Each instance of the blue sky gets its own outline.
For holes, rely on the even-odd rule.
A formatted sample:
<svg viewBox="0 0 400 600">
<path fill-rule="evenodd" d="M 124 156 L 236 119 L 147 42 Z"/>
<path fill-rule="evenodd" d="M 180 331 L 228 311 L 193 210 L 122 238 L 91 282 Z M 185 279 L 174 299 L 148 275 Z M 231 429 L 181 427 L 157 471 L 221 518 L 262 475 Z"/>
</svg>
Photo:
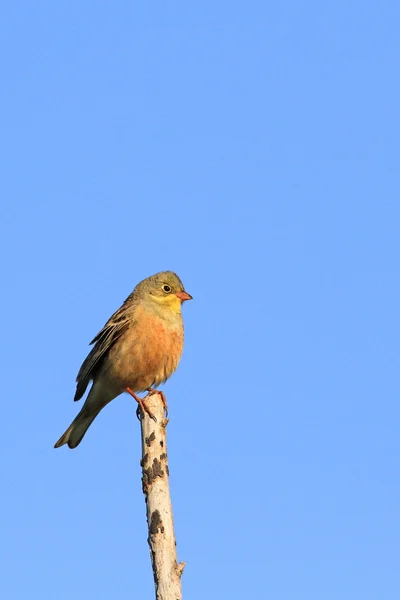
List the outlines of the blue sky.
<svg viewBox="0 0 400 600">
<path fill-rule="evenodd" d="M 76 451 L 52 447 L 78 410 L 73 401 L 75 377 L 93 336 L 141 279 L 162 269 L 176 270 L 195 300 L 185 305 L 186 345 L 180 368 L 165 387 L 170 410 L 169 457 L 179 559 L 188 562 L 183 581 L 184 599 L 377 600 L 399 598 L 398 558 L 400 549 L 399 411 L 399 192 L 399 5 L 394 2 L 251 2 L 153 3 L 25 0 L 4 5 L 0 24 L 2 212 L 1 225 L 3 342 L 1 346 L 2 406 L 0 523 L 1 596 L 10 600 L 124 599 L 153 597 L 153 584 L 146 540 L 145 510 L 140 481 L 140 435 L 133 400 L 123 395 L 104 410 Z"/>
</svg>

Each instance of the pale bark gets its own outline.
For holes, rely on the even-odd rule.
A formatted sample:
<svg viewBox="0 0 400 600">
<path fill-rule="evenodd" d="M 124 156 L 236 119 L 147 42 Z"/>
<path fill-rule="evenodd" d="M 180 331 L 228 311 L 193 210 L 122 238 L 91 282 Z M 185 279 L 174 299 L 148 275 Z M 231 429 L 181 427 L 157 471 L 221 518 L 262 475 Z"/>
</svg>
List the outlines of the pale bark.
<svg viewBox="0 0 400 600">
<path fill-rule="evenodd" d="M 166 426 L 169 420 L 164 418 L 164 408 L 159 393 L 146 398 L 146 405 L 157 419 L 156 423 L 146 414 L 141 421 L 142 449 L 142 483 L 146 504 L 148 531 L 148 540 L 155 584 L 156 600 L 182 600 L 181 578 L 185 563 L 177 563 L 176 545 L 169 485 L 169 475 L 166 440 Z"/>
</svg>

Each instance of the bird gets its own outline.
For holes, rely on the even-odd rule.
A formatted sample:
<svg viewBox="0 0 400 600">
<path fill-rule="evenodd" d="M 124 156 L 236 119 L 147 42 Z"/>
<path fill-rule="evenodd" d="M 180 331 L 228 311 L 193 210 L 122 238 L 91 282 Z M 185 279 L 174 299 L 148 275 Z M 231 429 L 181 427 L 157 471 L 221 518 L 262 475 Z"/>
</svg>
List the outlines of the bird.
<svg viewBox="0 0 400 600">
<path fill-rule="evenodd" d="M 82 409 L 53 447 L 57 448 L 65 444 L 72 449 L 79 445 L 92 422 L 104 407 L 123 392 L 129 393 L 138 403 L 138 416 L 145 419 L 145 414 L 156 420 L 145 403 L 147 396 L 156 393 L 160 393 L 167 414 L 167 406 L 165 394 L 157 390 L 158 386 L 166 381 L 177 369 L 183 351 L 184 331 L 181 309 L 184 302 L 192 299 L 191 295 L 186 292 L 182 282 L 176 273 L 169 271 L 162 271 L 141 281 L 90 343 L 93 347 L 81 366 L 76 379 L 77 386 L 74 400 L 78 401 L 83 397 L 90 382 L 93 382 Z M 145 398 L 138 397 L 137 392 L 149 392 Z"/>
</svg>

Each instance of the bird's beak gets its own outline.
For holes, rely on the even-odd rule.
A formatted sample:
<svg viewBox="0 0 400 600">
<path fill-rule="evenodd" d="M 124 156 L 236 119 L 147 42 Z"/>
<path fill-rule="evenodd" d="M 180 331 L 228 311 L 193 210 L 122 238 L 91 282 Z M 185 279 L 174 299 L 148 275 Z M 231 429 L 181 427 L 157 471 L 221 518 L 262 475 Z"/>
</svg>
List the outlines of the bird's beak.
<svg viewBox="0 0 400 600">
<path fill-rule="evenodd" d="M 193 299 L 192 298 L 192 296 L 185 291 L 180 291 L 182 292 L 178 292 L 175 294 L 182 302 Z"/>
</svg>

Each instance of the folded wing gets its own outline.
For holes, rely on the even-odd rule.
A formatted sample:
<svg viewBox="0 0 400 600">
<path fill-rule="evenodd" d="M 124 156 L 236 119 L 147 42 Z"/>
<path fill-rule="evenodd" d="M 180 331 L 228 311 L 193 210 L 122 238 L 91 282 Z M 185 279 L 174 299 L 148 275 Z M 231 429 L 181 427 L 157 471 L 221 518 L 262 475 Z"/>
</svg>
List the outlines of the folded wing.
<svg viewBox="0 0 400 600">
<path fill-rule="evenodd" d="M 130 299 L 129 297 L 125 302 L 112 316 L 102 329 L 90 343 L 95 345 L 83 363 L 77 376 L 77 387 L 74 399 L 76 402 L 83 396 L 90 381 L 94 377 L 95 373 L 101 362 L 114 344 L 125 332 L 129 328 L 131 320 L 128 313 L 130 306 L 128 302 Z"/>
</svg>

